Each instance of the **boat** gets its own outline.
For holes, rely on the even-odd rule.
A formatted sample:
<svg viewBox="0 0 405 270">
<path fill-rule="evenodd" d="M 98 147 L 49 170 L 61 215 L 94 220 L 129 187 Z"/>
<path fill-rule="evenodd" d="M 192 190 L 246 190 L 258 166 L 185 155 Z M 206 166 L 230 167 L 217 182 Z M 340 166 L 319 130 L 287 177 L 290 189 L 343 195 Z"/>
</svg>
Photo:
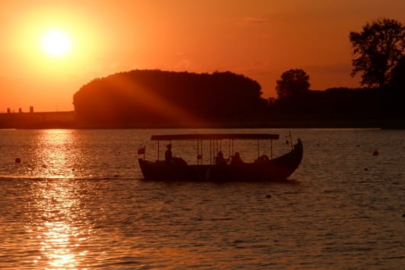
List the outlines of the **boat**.
<svg viewBox="0 0 405 270">
<path fill-rule="evenodd" d="M 290 151 L 280 156 L 273 158 L 273 140 L 278 140 L 280 136 L 277 134 L 243 133 L 237 134 L 219 134 L 184 134 L 154 135 L 150 136 L 152 141 L 157 141 L 158 159 L 154 161 L 145 159 L 145 147 L 138 150 L 138 154 L 144 156 L 138 158 L 140 168 L 143 174 L 144 180 L 171 181 L 204 181 L 227 182 L 239 181 L 260 182 L 272 182 L 289 181 L 288 179 L 299 166 L 303 157 L 303 145 L 300 139 L 292 146 Z M 233 163 L 227 160 L 221 164 L 216 164 L 212 154 L 220 152 L 227 144 L 230 154 L 230 159 L 234 158 L 235 154 L 234 142 L 238 140 L 257 140 L 258 150 L 258 156 L 254 161 Z M 162 141 L 169 142 L 171 147 L 172 142 L 183 141 L 196 141 L 196 161 L 191 164 L 185 161 L 181 158 L 173 158 L 170 162 L 159 159 L 160 146 Z M 270 141 L 270 156 L 263 154 L 260 149 L 260 145 L 263 140 Z M 203 159 L 203 147 L 204 143 L 209 145 L 209 161 L 204 164 Z"/>
</svg>

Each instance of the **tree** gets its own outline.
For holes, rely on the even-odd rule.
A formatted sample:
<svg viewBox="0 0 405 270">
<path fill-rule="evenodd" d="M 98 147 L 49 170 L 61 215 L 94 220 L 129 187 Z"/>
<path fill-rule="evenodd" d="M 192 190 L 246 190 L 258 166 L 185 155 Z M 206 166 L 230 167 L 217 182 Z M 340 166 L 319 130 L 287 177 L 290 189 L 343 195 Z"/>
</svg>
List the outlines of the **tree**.
<svg viewBox="0 0 405 270">
<path fill-rule="evenodd" d="M 80 88 L 73 96 L 74 107 L 78 118 L 85 123 L 96 124 L 100 126 L 122 126 L 140 123 L 155 123 L 167 125 L 167 123 L 180 123 L 185 126 L 197 122 L 215 122 L 219 121 L 228 122 L 248 121 L 258 118 L 266 109 L 265 100 L 261 98 L 261 87 L 259 83 L 247 77 L 229 72 L 215 72 L 211 74 L 204 73 L 200 74 L 195 73 L 154 70 L 134 70 L 126 72 L 116 73 L 103 78 L 93 80 Z"/>
<path fill-rule="evenodd" d="M 386 91 L 384 96 L 385 110 L 389 115 L 405 116 L 405 90 L 404 92 L 405 86 L 405 55 L 399 61 L 397 66 L 393 69 L 392 74 L 392 78 L 389 83 Z"/>
<path fill-rule="evenodd" d="M 392 88 L 401 89 L 405 88 L 405 55 L 399 59 L 398 63 L 394 69 L 392 71 L 392 77 L 390 83 L 390 85 Z"/>
<path fill-rule="evenodd" d="M 350 32 L 349 37 L 353 47 L 353 54 L 355 58 L 352 61 L 353 68 L 351 74 L 353 76 L 360 72 L 362 75 L 361 85 L 365 85 L 371 87 L 377 87 L 381 89 L 391 80 L 393 70 L 397 65 L 400 58 L 404 55 L 405 47 L 405 28 L 401 23 L 396 20 L 383 18 L 366 24 L 361 32 Z"/>
<path fill-rule="evenodd" d="M 279 100 L 287 100 L 296 99 L 304 94 L 309 91 L 310 84 L 309 81 L 309 77 L 304 70 L 300 69 L 291 69 L 284 72 L 281 76 L 281 80 L 277 80 L 277 84 L 276 89 L 278 96 Z"/>
</svg>

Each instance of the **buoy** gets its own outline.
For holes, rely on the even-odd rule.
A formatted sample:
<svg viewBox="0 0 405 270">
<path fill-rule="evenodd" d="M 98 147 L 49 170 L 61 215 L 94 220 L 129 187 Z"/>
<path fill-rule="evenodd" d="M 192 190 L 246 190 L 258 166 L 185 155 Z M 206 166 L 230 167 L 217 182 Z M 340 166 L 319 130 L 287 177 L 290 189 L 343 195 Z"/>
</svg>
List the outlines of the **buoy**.
<svg viewBox="0 0 405 270">
<path fill-rule="evenodd" d="M 379 154 L 379 153 L 376 149 L 373 153 L 373 156 L 378 156 Z"/>
<path fill-rule="evenodd" d="M 15 163 L 21 163 L 21 159 L 20 158 L 16 158 L 15 161 Z"/>
</svg>

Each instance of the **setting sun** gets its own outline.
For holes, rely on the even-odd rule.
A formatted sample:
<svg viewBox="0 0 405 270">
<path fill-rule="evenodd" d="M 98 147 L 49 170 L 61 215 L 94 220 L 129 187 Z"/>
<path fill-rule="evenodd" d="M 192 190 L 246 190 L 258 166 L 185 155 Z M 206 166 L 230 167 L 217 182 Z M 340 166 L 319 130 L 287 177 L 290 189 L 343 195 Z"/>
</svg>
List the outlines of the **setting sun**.
<svg viewBox="0 0 405 270">
<path fill-rule="evenodd" d="M 42 47 L 46 53 L 50 55 L 55 57 L 65 55 L 69 51 L 71 43 L 71 41 L 68 35 L 62 31 L 58 30 L 53 30 L 48 32 L 43 36 L 42 41 Z"/>
</svg>

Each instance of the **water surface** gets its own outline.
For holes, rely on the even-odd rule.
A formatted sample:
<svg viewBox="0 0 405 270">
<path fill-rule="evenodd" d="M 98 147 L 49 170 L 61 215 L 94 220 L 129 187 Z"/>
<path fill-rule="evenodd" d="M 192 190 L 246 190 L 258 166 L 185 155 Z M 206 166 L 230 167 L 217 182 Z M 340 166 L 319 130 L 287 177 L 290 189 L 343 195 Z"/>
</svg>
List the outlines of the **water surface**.
<svg viewBox="0 0 405 270">
<path fill-rule="evenodd" d="M 263 132 L 280 133 L 281 139 L 273 143 L 275 154 L 288 151 L 290 146 L 285 143 L 289 130 L 0 130 L 0 269 L 402 269 L 405 264 L 405 132 L 392 130 L 298 130 L 292 130 L 293 140 L 300 136 L 304 144 L 304 158 L 300 167 L 290 178 L 296 181 L 292 184 L 250 183 L 171 183 L 143 181 L 137 162 L 137 148 L 147 145 L 147 157 L 155 158 L 157 148 L 149 140 L 151 134 L 203 132 Z M 193 152 L 173 143 L 174 154 L 194 160 Z M 253 158 L 247 152 L 256 145 L 239 145 L 244 159 Z M 21 163 L 14 163 L 17 157 L 21 159 Z"/>
</svg>

